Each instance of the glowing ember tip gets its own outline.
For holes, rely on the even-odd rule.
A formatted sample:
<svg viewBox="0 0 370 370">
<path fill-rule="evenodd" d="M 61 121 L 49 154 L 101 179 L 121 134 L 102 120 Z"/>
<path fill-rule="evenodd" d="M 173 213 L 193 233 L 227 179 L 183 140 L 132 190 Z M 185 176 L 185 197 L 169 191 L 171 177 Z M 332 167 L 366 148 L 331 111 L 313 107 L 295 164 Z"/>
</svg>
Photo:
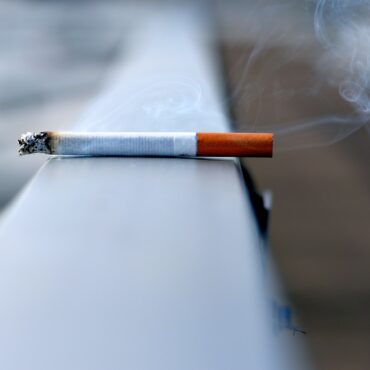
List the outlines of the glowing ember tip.
<svg viewBox="0 0 370 370">
<path fill-rule="evenodd" d="M 35 153 L 46 153 L 50 154 L 50 149 L 47 144 L 48 136 L 47 132 L 43 132 L 37 133 L 28 132 L 23 134 L 18 141 L 20 147 L 18 151 L 20 155 L 23 155 Z"/>
</svg>

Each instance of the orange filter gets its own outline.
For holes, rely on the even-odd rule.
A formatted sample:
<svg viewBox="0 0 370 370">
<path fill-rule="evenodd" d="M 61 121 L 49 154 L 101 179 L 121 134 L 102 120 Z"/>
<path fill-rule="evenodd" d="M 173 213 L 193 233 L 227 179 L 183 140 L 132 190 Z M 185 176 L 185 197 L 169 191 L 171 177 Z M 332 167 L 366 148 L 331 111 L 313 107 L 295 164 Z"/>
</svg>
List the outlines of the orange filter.
<svg viewBox="0 0 370 370">
<path fill-rule="evenodd" d="M 273 134 L 269 133 L 197 133 L 197 156 L 242 157 L 272 157 L 273 149 Z"/>
</svg>

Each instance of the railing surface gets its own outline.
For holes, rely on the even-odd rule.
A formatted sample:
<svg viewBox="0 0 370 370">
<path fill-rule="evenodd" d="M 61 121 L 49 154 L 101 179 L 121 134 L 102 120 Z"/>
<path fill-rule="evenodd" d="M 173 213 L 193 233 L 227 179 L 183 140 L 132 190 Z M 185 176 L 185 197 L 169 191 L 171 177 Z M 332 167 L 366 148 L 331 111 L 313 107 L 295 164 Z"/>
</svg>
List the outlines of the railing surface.
<svg viewBox="0 0 370 370">
<path fill-rule="evenodd" d="M 274 327 L 269 288 L 262 263 L 263 245 L 238 163 L 234 160 L 217 160 L 148 158 L 54 158 L 49 160 L 8 210 L 0 226 L 0 367 L 7 370 L 86 369 L 214 369 L 298 369 L 293 360 L 292 347 L 280 342 Z M 123 40 L 122 55 L 104 91 L 73 129 L 110 130 L 227 131 L 230 127 L 221 103 L 222 96 L 217 63 L 209 36 L 210 26 L 201 11 L 173 7 L 167 11 L 150 9 L 134 13 L 135 21 Z"/>
</svg>

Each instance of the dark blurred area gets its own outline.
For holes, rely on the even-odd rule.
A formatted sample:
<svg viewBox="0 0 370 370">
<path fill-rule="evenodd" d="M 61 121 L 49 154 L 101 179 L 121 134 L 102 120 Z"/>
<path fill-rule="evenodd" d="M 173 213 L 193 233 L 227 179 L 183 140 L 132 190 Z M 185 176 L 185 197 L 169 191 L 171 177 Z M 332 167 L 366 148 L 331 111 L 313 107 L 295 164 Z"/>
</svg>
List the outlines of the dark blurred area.
<svg viewBox="0 0 370 370">
<path fill-rule="evenodd" d="M 300 316 L 308 337 L 315 362 L 319 369 L 365 369 L 370 367 L 370 268 L 370 232 L 369 228 L 370 212 L 370 176 L 368 164 L 370 153 L 368 132 L 364 129 L 360 129 L 342 141 L 332 145 L 278 152 L 272 160 L 249 159 L 242 162 L 251 171 L 260 190 L 271 189 L 273 194 L 273 203 L 270 221 L 270 238 L 273 256 L 281 273 L 286 289 Z M 281 108 L 281 113 L 288 122 L 329 114 L 334 110 L 345 113 L 352 108 L 340 98 L 337 89 L 325 86 L 322 94 L 312 97 L 292 96 L 284 101 L 284 106 L 274 98 L 273 89 L 274 81 L 278 81 L 293 90 L 304 81 L 312 82 L 315 78 L 311 65 L 301 60 L 293 60 L 288 63 L 282 63 L 282 67 L 271 77 L 263 62 L 267 59 L 279 61 L 279 49 L 266 49 L 261 59 L 257 59 L 248 78 L 248 83 L 263 87 L 261 106 L 252 103 L 244 96 L 235 97 L 232 106 L 237 129 L 241 131 L 249 127 L 242 123 L 252 118 L 257 128 L 266 122 L 279 123 L 279 118 L 276 114 L 276 108 Z M 235 69 L 235 62 L 242 54 L 247 60 L 253 48 L 242 44 L 227 44 L 222 46 L 230 90 L 238 83 L 243 66 Z M 315 143 L 325 141 L 327 132 L 321 134 L 320 129 L 310 133 L 309 138 Z"/>
<path fill-rule="evenodd" d="M 330 59 L 328 48 L 318 41 L 314 32 L 315 6 L 309 11 L 298 5 L 286 8 L 287 2 L 280 2 L 275 9 L 268 6 L 254 9 L 249 38 L 248 25 L 240 37 L 230 37 L 221 45 L 231 109 L 237 130 L 263 131 L 271 127 L 284 134 L 277 137 L 277 151 L 272 160 L 247 159 L 242 162 L 252 173 L 260 190 L 272 189 L 273 201 L 269 232 L 273 256 L 281 273 L 286 288 L 307 332 L 313 359 L 319 369 L 370 369 L 370 248 L 370 211 L 369 134 L 365 127 L 356 126 L 355 119 L 341 118 L 359 115 L 353 100 L 342 96 L 338 76 L 353 77 L 353 68 L 349 61 L 347 67 L 342 66 L 355 44 L 360 45 L 351 57 L 355 61 L 364 50 L 369 50 L 369 29 L 361 36 L 342 36 L 351 38 L 351 46 L 344 47 L 339 41 L 336 49 L 332 49 L 338 61 Z M 239 29 L 230 23 L 224 34 L 236 34 Z M 351 18 L 351 28 L 357 30 L 362 27 Z M 367 64 L 363 74 L 367 78 L 369 71 Z M 341 14 L 342 24 L 345 24 L 345 14 Z M 366 111 L 364 122 L 370 122 Z M 258 19 L 265 19 L 258 25 Z M 368 7 L 368 2 L 360 2 Z M 354 13 L 354 8 L 346 11 Z"/>
<path fill-rule="evenodd" d="M 271 129 L 277 132 L 277 152 L 272 160 L 248 159 L 243 162 L 253 176 L 260 190 L 272 189 L 273 201 L 269 232 L 273 255 L 288 293 L 296 308 L 308 337 L 314 361 L 319 369 L 370 369 L 370 175 L 368 161 L 370 156 L 369 135 L 363 123 L 366 119 L 349 100 L 344 99 L 337 82 L 336 66 L 341 76 L 345 58 L 336 65 L 314 35 L 314 17 L 316 2 L 272 1 L 250 2 L 205 2 L 217 17 L 216 28 L 227 88 L 225 108 L 231 111 L 237 131 L 260 131 Z M 22 1 L 0 2 L 0 212 L 19 191 L 46 159 L 35 155 L 19 159 L 16 150 L 16 138 L 24 131 L 66 127 L 76 121 L 87 103 L 102 88 L 105 76 L 120 49 L 131 19 L 126 11 L 127 1 Z M 364 29 L 364 37 L 368 47 L 370 36 Z M 337 117 L 355 117 L 343 121 Z M 301 131 L 299 125 L 294 122 L 303 122 Z"/>
</svg>

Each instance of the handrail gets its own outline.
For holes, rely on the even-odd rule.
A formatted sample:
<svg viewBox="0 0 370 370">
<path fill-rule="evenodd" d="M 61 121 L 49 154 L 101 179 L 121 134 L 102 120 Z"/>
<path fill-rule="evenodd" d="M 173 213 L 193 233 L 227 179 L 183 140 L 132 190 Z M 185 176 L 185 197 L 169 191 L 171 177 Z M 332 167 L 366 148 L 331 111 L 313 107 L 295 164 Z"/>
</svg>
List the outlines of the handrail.
<svg viewBox="0 0 370 370">
<path fill-rule="evenodd" d="M 147 158 L 51 158 L 11 206 L 0 226 L 0 362 L 3 369 L 86 369 L 214 369 L 298 369 L 290 344 L 282 343 L 275 332 L 270 293 L 263 265 L 263 243 L 237 160 L 218 160 Z M 174 6 L 166 11 L 150 9 L 137 15 L 129 37 L 124 40 L 121 57 L 104 90 L 72 130 L 229 131 L 228 119 L 222 105 L 222 92 L 216 58 L 212 47 L 209 19 L 199 10 Z"/>
</svg>

